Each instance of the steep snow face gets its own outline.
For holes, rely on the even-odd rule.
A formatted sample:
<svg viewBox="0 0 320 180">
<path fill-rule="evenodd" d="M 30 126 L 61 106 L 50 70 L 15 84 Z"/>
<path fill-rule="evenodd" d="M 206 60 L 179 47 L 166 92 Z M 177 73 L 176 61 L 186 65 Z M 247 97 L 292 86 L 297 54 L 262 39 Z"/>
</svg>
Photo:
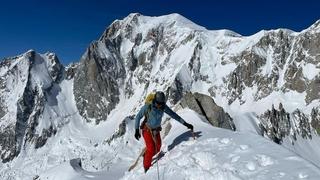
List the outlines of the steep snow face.
<svg viewBox="0 0 320 180">
<path fill-rule="evenodd" d="M 1 62 L 1 67 L 0 71 L 1 75 L 0 84 L 1 85 L 0 92 L 1 90 L 0 99 L 0 129 L 1 127 L 0 136 L 0 140 L 1 158 L 3 162 L 9 161 L 16 155 L 19 150 L 19 145 L 15 143 L 21 143 L 22 139 L 17 137 L 19 132 L 15 131 L 16 122 L 18 117 L 17 116 L 18 112 L 17 103 L 23 94 L 25 88 L 28 80 L 28 76 L 29 62 L 26 54 L 15 58 L 11 60 L 6 60 Z M 16 137 L 19 142 L 16 142 Z"/>
<path fill-rule="evenodd" d="M 300 106 L 307 106 L 311 109 L 316 105 L 312 101 L 318 102 L 319 95 L 315 91 L 315 85 L 317 81 L 319 68 L 317 63 L 319 59 L 317 45 L 318 33 L 310 30 L 299 33 L 284 29 L 265 31 L 261 31 L 254 35 L 245 37 L 228 30 L 209 31 L 194 24 L 177 14 L 157 17 L 149 17 L 138 14 L 131 14 L 123 20 L 118 20 L 111 24 L 98 41 L 100 45 L 96 48 L 100 52 L 99 57 L 109 59 L 105 52 L 112 52 L 115 57 L 119 57 L 118 62 L 125 68 L 121 71 L 126 74 L 125 80 L 120 82 L 115 86 L 124 87 L 126 96 L 130 97 L 134 94 L 133 90 L 137 87 L 147 88 L 146 92 L 155 89 L 166 89 L 174 103 L 180 100 L 173 97 L 186 91 L 200 91 L 214 97 L 226 108 L 238 108 L 239 103 L 242 111 L 256 112 L 259 116 L 266 111 L 266 105 L 270 109 L 273 103 L 278 106 L 280 102 L 286 107 L 293 103 L 276 100 L 293 93 L 298 92 L 305 103 Z M 270 102 L 260 108 L 246 108 L 252 104 L 261 100 Z M 274 92 L 278 93 L 277 98 L 268 98 Z M 296 109 L 288 109 L 291 113 Z M 310 114 L 310 110 L 304 112 Z"/>
<path fill-rule="evenodd" d="M 140 102 L 146 94 L 156 89 L 166 91 L 169 96 L 170 102 L 174 104 L 180 100 L 183 92 L 193 90 L 193 87 L 199 87 L 197 91 L 204 91 L 208 94 L 209 83 L 217 81 L 220 85 L 224 83 L 221 78 L 228 75 L 236 67 L 236 63 L 225 64 L 221 64 L 221 54 L 224 49 L 220 48 L 242 40 L 241 36 L 233 32 L 225 30 L 215 31 L 209 31 L 191 22 L 180 15 L 174 14 L 158 17 L 149 17 L 138 14 L 130 14 L 126 19 L 115 21 L 104 33 L 98 41 L 92 43 L 82 58 L 78 72 L 75 76 L 75 93 L 77 106 L 81 114 L 89 121 L 97 119 L 96 123 L 106 120 L 109 113 L 120 100 L 121 93 L 124 93 L 126 98 L 140 98 Z M 220 69 L 214 72 L 213 68 Z M 217 47 L 216 42 L 220 47 Z"/>
<path fill-rule="evenodd" d="M 64 163 L 62 165 L 55 167 L 40 175 L 40 179 L 56 180 L 59 179 L 81 180 L 88 179 L 121 179 L 125 180 L 138 179 L 156 179 L 158 175 L 157 166 L 159 166 L 159 173 L 160 179 L 166 179 L 170 180 L 177 179 L 203 180 L 212 179 L 230 180 L 251 179 L 312 179 L 316 180 L 320 175 L 320 170 L 316 167 L 295 154 L 259 136 L 248 133 L 242 133 L 225 130 L 212 127 L 201 119 L 194 111 L 186 109 L 177 112 L 195 126 L 196 139 L 192 138 L 191 132 L 186 130 L 184 126 L 174 120 L 170 120 L 172 126 L 170 132 L 164 138 L 162 150 L 165 154 L 159 159 L 158 164 L 154 164 L 146 174 L 144 173 L 141 158 L 137 167 L 130 172 L 126 170 L 135 159 L 131 156 L 132 152 L 142 148 L 141 143 L 125 144 L 121 143 L 127 141 L 132 142 L 133 131 L 123 137 L 123 139 L 115 141 L 113 145 L 120 146 L 121 151 L 118 159 L 105 171 L 94 172 L 85 170 L 73 161 Z M 127 124 L 130 128 L 135 125 L 132 121 Z M 90 164 L 86 158 L 82 163 Z"/>
<path fill-rule="evenodd" d="M 45 141 L 53 132 L 53 127 L 48 124 L 49 119 L 39 120 L 44 115 L 43 112 L 47 97 L 51 96 L 45 93 L 50 93 L 52 88 L 56 82 L 58 82 L 63 74 L 63 69 L 57 58 L 54 54 L 50 53 L 42 55 L 38 54 L 31 50 L 24 54 L 11 59 L 8 59 L 1 62 L 0 70 L 1 78 L 1 93 L 0 100 L 1 104 L 0 109 L 0 117 L 1 139 L 0 137 L 1 157 L 2 161 L 6 162 L 11 160 L 19 154 L 21 150 L 27 146 L 27 142 L 35 141 L 35 147 L 41 147 Z M 44 136 L 44 129 L 49 129 Z M 44 126 L 38 126 L 39 123 Z"/>
<path fill-rule="evenodd" d="M 141 97 L 155 89 L 168 89 L 176 79 L 179 73 L 187 70 L 189 60 L 193 57 L 195 47 L 199 49 L 196 36 L 198 36 L 194 29 L 200 30 L 206 30 L 194 24 L 177 14 L 155 18 L 132 14 L 123 20 L 114 22 L 106 31 L 98 41 L 92 43 L 83 56 L 75 77 L 75 81 L 74 92 L 76 96 L 76 103 L 81 115 L 89 121 L 94 120 L 97 124 L 101 121 L 106 120 L 107 116 L 119 101 L 121 90 L 125 94 L 126 98 L 137 96 Z M 143 91 L 137 91 L 137 89 L 143 89 Z M 183 26 L 184 22 L 188 24 Z"/>
<path fill-rule="evenodd" d="M 315 134 L 315 130 L 320 128 L 318 121 L 311 113 L 319 107 L 319 74 L 320 70 L 319 63 L 319 34 L 317 30 L 317 23 L 304 31 L 298 33 L 285 29 L 261 31 L 251 36 L 242 36 L 229 30 L 206 30 L 176 14 L 157 17 L 150 17 L 137 14 L 130 14 L 127 18 L 113 22 L 97 42 L 93 43 L 98 45 L 90 47 L 91 52 L 97 52 L 95 56 L 88 57 L 85 53 L 84 59 L 88 59 L 86 62 L 106 59 L 111 64 L 115 64 L 115 72 L 119 72 L 112 78 L 107 78 L 111 88 L 117 90 L 111 97 L 115 103 L 119 102 L 119 88 L 123 92 L 126 98 L 138 99 L 142 102 L 147 93 L 156 90 L 164 90 L 169 97 L 170 103 L 175 104 L 180 100 L 186 91 L 200 92 L 214 97 L 215 101 L 234 117 L 252 120 L 245 122 L 253 128 L 242 129 L 264 135 L 278 143 L 282 143 L 283 137 L 288 136 L 294 142 L 297 135 L 306 138 L 313 138 L 302 134 Z M 278 117 L 266 114 L 271 110 L 281 106 L 289 117 L 282 121 Z M 99 111 L 108 112 L 115 107 L 112 103 L 98 107 Z M 97 104 L 94 98 L 86 98 L 86 102 Z M 99 114 L 91 117 L 100 117 Z M 116 58 L 118 63 L 113 63 Z M 239 126 L 244 127 L 239 121 Z"/>
<path fill-rule="evenodd" d="M 26 59 L 25 54 L 24 56 L 20 56 L 15 58 L 15 59 L 3 61 L 1 63 L 1 70 L 0 68 L 1 76 L 1 119 L 2 117 L 1 124 L 5 125 L 11 123 L 4 121 L 5 118 L 8 121 L 14 121 L 16 118 L 16 103 L 21 95 L 22 97 L 23 90 L 26 85 L 28 78 L 29 61 Z"/>
</svg>

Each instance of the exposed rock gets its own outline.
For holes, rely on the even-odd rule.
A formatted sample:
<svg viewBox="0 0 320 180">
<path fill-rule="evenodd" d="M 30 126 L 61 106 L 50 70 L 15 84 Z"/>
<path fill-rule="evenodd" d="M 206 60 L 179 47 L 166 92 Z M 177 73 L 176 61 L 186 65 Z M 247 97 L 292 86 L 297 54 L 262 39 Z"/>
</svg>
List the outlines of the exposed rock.
<svg viewBox="0 0 320 180">
<path fill-rule="evenodd" d="M 41 136 L 34 138 L 36 139 L 35 142 L 35 148 L 37 149 L 45 145 L 45 144 L 48 139 L 49 138 L 54 135 L 55 135 L 57 131 L 52 125 L 47 129 L 43 129 L 41 135 Z"/>
<path fill-rule="evenodd" d="M 313 108 L 311 114 L 311 125 L 313 129 L 315 129 L 317 134 L 320 135 L 320 107 L 316 108 Z"/>
<path fill-rule="evenodd" d="M 312 129 L 316 129 L 319 128 L 317 112 L 317 109 L 313 109 L 311 116 L 311 121 L 309 116 L 305 114 L 298 109 L 290 114 L 286 112 L 281 103 L 279 104 L 279 110 L 275 110 L 274 105 L 271 110 L 269 110 L 263 114 L 260 118 L 261 122 L 260 126 L 264 134 L 275 142 L 281 144 L 284 138 L 288 136 L 295 140 L 297 139 L 297 136 L 301 136 L 303 138 L 307 138 L 312 139 Z M 291 142 L 294 143 L 294 141 Z"/>
<path fill-rule="evenodd" d="M 310 83 L 307 88 L 307 94 L 305 100 L 307 104 L 311 103 L 314 100 L 320 99 L 320 76 L 317 76 L 317 77 L 313 79 Z"/>
<path fill-rule="evenodd" d="M 119 20 L 117 20 L 113 22 L 104 32 L 100 38 L 99 41 L 101 41 L 108 38 L 112 38 L 120 29 L 120 27 L 121 25 Z"/>
<path fill-rule="evenodd" d="M 119 87 L 124 77 L 126 72 L 118 52 L 117 48 L 120 45 L 114 44 L 109 40 L 101 42 L 96 42 L 92 43 L 85 54 L 84 54 L 75 74 L 74 79 L 74 92 L 76 103 L 78 109 L 80 114 L 90 122 L 94 118 L 97 125 L 100 121 L 107 119 L 107 116 L 111 110 L 115 107 L 119 100 Z M 105 49 L 107 54 L 102 54 L 101 49 Z"/>
<path fill-rule="evenodd" d="M 298 68 L 295 63 L 292 63 L 288 68 L 285 75 L 286 79 L 286 83 L 285 86 L 289 89 L 294 90 L 301 93 L 305 91 L 306 89 L 306 83 L 304 79 L 303 80 L 302 68 Z"/>
<path fill-rule="evenodd" d="M 14 125 L 8 125 L 8 126 L 4 128 L 0 134 L 0 140 L 2 153 L 1 151 L 1 159 L 3 163 L 9 162 L 10 161 L 15 157 L 17 156 L 17 149 L 15 137 Z"/>
<path fill-rule="evenodd" d="M 4 102 L 1 98 L 0 96 L 0 120 L 4 115 L 5 117 L 5 115 L 7 111 L 7 109 L 5 105 L 4 106 Z"/>
<path fill-rule="evenodd" d="M 49 63 L 47 63 L 47 66 L 49 74 L 54 82 L 58 82 L 62 79 L 64 71 L 64 67 L 63 66 L 60 62 L 56 54 L 52 53 L 47 53 L 45 54 L 48 58 Z"/>
<path fill-rule="evenodd" d="M 105 143 L 108 143 L 110 146 L 110 143 L 114 140 L 123 136 L 126 132 L 126 124 L 130 121 L 134 120 L 134 116 L 130 116 L 126 117 L 119 125 L 119 128 L 117 130 L 109 139 L 105 140 Z"/>
<path fill-rule="evenodd" d="M 198 81 L 201 77 L 200 68 L 201 70 L 200 56 L 201 52 L 199 51 L 203 48 L 202 47 L 200 43 L 198 43 L 195 48 L 192 56 L 188 65 L 190 70 L 192 71 L 192 75 L 193 75 L 195 81 Z M 194 37 L 194 36 L 195 35 L 191 36 Z"/>
<path fill-rule="evenodd" d="M 211 97 L 203 94 L 197 93 L 191 94 L 193 93 L 186 93 L 182 99 L 181 102 L 181 106 L 185 108 L 186 107 L 187 107 L 193 110 L 199 114 L 204 116 L 213 126 L 228 129 L 235 131 L 237 129 L 236 128 L 232 119 L 229 114 L 224 111 L 221 107 L 217 105 Z"/>
<path fill-rule="evenodd" d="M 36 131 L 41 115 L 43 115 L 44 108 L 51 89 L 55 83 L 59 83 L 63 77 L 64 68 L 60 63 L 58 59 L 54 54 L 50 53 L 43 55 L 38 55 L 35 51 L 31 50 L 26 53 L 10 60 L 10 63 L 2 63 L 0 69 L 4 69 L 8 71 L 3 71 L 2 82 L 1 91 L 4 96 L 0 96 L 0 100 L 6 104 L 9 102 L 5 101 L 9 96 L 11 98 L 9 103 L 14 103 L 16 104 L 16 110 L 1 106 L 1 120 L 5 117 L 4 121 L 7 122 L 1 125 L 0 138 L 1 156 L 2 162 L 7 162 L 18 156 L 22 148 L 23 148 L 28 144 L 32 144 L 38 138 L 46 139 L 47 134 L 38 135 Z M 6 66 L 13 62 L 14 65 Z M 12 117 L 16 117 L 16 119 L 12 119 Z M 18 97 L 15 102 L 15 97 Z M 16 116 L 11 114 L 16 113 Z"/>
<path fill-rule="evenodd" d="M 67 66 L 65 71 L 66 77 L 66 79 L 71 80 L 69 79 L 73 79 L 76 72 L 76 68 L 77 69 L 79 64 L 77 63 L 71 63 L 71 64 Z"/>
<path fill-rule="evenodd" d="M 180 78 L 176 78 L 174 82 L 171 87 L 170 86 L 168 90 L 169 92 L 169 98 L 172 104 L 176 104 L 183 96 L 183 86 L 179 79 Z"/>
<path fill-rule="evenodd" d="M 304 49 L 308 49 L 308 53 L 312 56 L 317 57 L 317 56 L 319 57 L 320 38 L 320 33 L 312 33 L 308 32 L 304 34 L 303 35 L 299 40 L 299 44 L 301 44 L 303 48 Z M 318 59 L 317 59 L 318 61 L 320 60 Z"/>
<path fill-rule="evenodd" d="M 142 57 L 137 58 L 135 57 L 133 49 L 131 51 L 130 57 L 127 57 L 131 60 L 130 61 L 129 60 L 127 64 L 128 66 L 130 71 L 135 71 L 136 67 L 137 69 L 138 64 L 142 63 L 140 62 L 145 60 L 140 60 L 142 59 L 140 58 Z M 139 61 L 140 63 L 138 63 Z"/>
<path fill-rule="evenodd" d="M 282 139 L 290 134 L 290 131 L 292 126 L 290 120 L 290 114 L 286 112 L 281 103 L 280 102 L 279 109 L 280 110 L 276 110 L 273 105 L 271 110 L 266 111 L 261 117 L 260 116 L 261 122 L 260 126 L 263 131 L 264 136 L 265 135 L 275 142 L 279 144 L 282 143 Z"/>
<path fill-rule="evenodd" d="M 294 134 L 298 134 L 299 135 L 303 138 L 312 138 L 311 127 L 311 126 L 309 122 L 309 117 L 303 113 L 298 109 L 294 111 L 291 116 L 292 118 L 292 122 L 295 124 L 293 125 L 295 126 L 291 127 L 294 132 Z"/>
<path fill-rule="evenodd" d="M 266 64 L 266 59 L 256 54 L 252 51 L 247 51 L 242 53 L 240 57 L 235 57 L 235 62 L 239 61 L 239 65 L 237 67 L 234 72 L 229 75 L 229 79 L 230 79 L 229 83 L 228 88 L 231 92 L 231 95 L 229 103 L 230 105 L 235 99 L 239 98 L 241 100 L 242 95 L 242 91 L 243 91 L 245 87 L 253 87 L 253 85 L 259 82 L 263 84 L 258 84 L 259 87 L 266 85 L 260 80 L 261 78 L 259 74 L 258 75 L 259 69 L 259 68 Z"/>
<path fill-rule="evenodd" d="M 164 125 L 165 129 L 164 127 L 164 134 L 163 132 L 164 135 L 162 136 L 166 137 L 169 133 L 172 127 L 171 123 L 169 122 L 168 122 Z"/>
</svg>

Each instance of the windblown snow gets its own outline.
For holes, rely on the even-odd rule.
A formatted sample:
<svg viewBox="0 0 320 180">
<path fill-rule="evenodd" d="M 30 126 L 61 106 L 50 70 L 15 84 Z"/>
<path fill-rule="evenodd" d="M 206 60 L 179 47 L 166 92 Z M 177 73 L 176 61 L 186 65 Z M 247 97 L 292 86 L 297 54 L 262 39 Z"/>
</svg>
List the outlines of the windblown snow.
<svg viewBox="0 0 320 180">
<path fill-rule="evenodd" d="M 257 135 L 250 133 L 234 132 L 227 130 L 211 127 L 198 116 L 194 111 L 188 109 L 184 109 L 177 112 L 189 122 L 195 125 L 195 133 L 196 139 L 193 139 L 191 132 L 174 120 L 169 120 L 172 124 L 172 128 L 170 132 L 163 140 L 162 150 L 165 154 L 158 162 L 160 179 L 173 180 L 181 179 L 198 180 L 206 180 L 210 179 L 215 180 L 244 180 L 253 179 L 257 180 L 282 179 L 318 179 L 320 175 L 320 171 L 317 167 L 284 148 Z M 81 180 L 90 179 L 120 179 L 124 180 L 141 179 L 155 179 L 158 175 L 157 166 L 156 162 L 145 175 L 142 165 L 142 160 L 140 159 L 139 164 L 136 168 L 129 172 L 127 171 L 129 166 L 133 163 L 143 146 L 142 139 L 138 142 L 132 142 L 133 131 L 127 134 L 123 138 L 110 146 L 122 147 L 115 150 L 115 153 L 119 153 L 110 164 L 105 171 L 95 171 L 83 164 L 84 169 L 80 167 L 77 163 L 68 161 L 59 166 L 55 167 L 40 175 L 40 179 L 56 180 L 61 179 Z M 90 159 L 83 158 L 81 163 L 91 164 Z M 103 147 L 97 147 L 95 151 L 105 151 Z M 105 156 L 99 158 L 102 162 L 109 158 Z M 128 128 L 133 128 L 133 122 L 130 122 Z M 87 168 L 92 171 L 84 170 Z"/>
</svg>

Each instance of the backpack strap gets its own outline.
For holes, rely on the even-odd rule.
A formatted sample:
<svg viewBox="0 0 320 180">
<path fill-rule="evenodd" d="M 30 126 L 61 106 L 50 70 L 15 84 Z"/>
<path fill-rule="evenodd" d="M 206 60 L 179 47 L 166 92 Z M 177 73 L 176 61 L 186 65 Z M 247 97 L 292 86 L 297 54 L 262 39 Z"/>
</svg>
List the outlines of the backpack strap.
<svg viewBox="0 0 320 180">
<path fill-rule="evenodd" d="M 150 114 L 150 113 L 152 109 L 150 108 L 152 108 L 152 104 L 149 104 L 147 110 L 144 115 L 145 115 L 145 117 L 148 121 Z"/>
</svg>

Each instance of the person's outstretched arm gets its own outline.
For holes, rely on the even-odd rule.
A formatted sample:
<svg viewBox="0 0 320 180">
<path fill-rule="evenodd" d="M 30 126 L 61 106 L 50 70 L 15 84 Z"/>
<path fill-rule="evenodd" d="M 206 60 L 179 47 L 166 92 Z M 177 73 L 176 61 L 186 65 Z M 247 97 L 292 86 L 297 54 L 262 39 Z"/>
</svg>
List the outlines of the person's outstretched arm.
<svg viewBox="0 0 320 180">
<path fill-rule="evenodd" d="M 183 118 L 182 118 L 177 114 L 170 108 L 166 105 L 165 104 L 164 112 L 170 116 L 172 118 L 176 120 L 187 127 L 189 129 L 193 131 L 193 126 L 185 121 L 184 120 Z"/>
</svg>

